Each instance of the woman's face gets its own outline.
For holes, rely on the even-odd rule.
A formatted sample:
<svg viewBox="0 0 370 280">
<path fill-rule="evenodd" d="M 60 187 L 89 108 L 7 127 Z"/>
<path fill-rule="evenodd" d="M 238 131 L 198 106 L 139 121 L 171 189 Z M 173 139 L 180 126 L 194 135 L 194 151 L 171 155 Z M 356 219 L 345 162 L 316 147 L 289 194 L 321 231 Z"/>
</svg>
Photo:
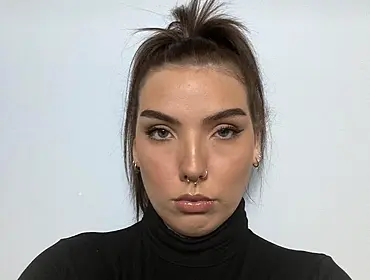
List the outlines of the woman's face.
<svg viewBox="0 0 370 280">
<path fill-rule="evenodd" d="M 254 132 L 247 104 L 247 93 L 242 83 L 223 68 L 214 66 L 168 66 L 149 74 L 140 92 L 139 108 L 136 133 L 133 150 L 134 159 L 139 167 L 147 195 L 155 210 L 169 227 L 180 234 L 188 236 L 200 236 L 210 233 L 223 223 L 234 211 L 240 202 L 250 178 L 252 166 L 259 154 L 259 144 Z M 207 197 L 210 201 L 187 202 L 188 198 L 178 198 L 183 195 L 201 195 Z M 207 174 L 207 177 L 196 185 L 186 179 L 194 180 Z"/>
</svg>

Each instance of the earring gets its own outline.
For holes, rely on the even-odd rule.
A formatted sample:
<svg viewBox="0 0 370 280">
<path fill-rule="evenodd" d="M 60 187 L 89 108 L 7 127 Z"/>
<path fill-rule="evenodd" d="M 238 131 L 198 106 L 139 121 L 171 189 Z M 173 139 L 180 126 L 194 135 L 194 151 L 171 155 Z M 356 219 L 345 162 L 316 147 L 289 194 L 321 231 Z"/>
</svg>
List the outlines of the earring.
<svg viewBox="0 0 370 280">
<path fill-rule="evenodd" d="M 134 160 L 133 162 L 134 168 L 136 172 L 140 172 L 140 168 Z"/>
<path fill-rule="evenodd" d="M 253 166 L 254 168 L 258 168 L 260 166 L 261 156 L 260 154 L 259 154 L 256 159 L 256 161 L 254 164 L 253 162 Z"/>
</svg>

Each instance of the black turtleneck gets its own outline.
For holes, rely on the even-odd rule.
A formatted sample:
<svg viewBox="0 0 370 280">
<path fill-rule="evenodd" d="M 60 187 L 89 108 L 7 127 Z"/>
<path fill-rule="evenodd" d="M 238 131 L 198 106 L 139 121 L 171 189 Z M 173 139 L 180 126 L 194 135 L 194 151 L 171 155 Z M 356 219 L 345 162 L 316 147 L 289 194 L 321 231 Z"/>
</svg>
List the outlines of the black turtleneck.
<svg viewBox="0 0 370 280">
<path fill-rule="evenodd" d="M 244 199 L 233 214 L 223 225 L 207 236 L 196 238 L 189 238 L 181 236 L 169 229 L 150 205 L 142 220 L 129 228 L 109 233 L 85 233 L 60 241 L 39 255 L 27 268 L 18 280 L 150 280 L 163 279 L 190 280 L 206 279 L 259 280 L 327 280 L 331 279 L 340 280 L 346 280 L 350 279 L 344 271 L 334 263 L 332 259 L 325 255 L 287 249 L 271 243 L 259 237 L 249 230 L 248 223 L 244 208 Z"/>
<path fill-rule="evenodd" d="M 228 262 L 238 255 L 245 253 L 248 245 L 248 222 L 244 210 L 244 201 L 242 201 L 232 216 L 221 226 L 209 235 L 197 238 L 189 238 L 181 236 L 169 229 L 151 206 L 149 208 L 143 219 L 144 229 L 144 234 L 149 238 L 143 238 L 146 246 L 152 248 L 156 255 L 174 265 L 181 267 L 193 268 L 212 267 L 221 265 Z"/>
</svg>

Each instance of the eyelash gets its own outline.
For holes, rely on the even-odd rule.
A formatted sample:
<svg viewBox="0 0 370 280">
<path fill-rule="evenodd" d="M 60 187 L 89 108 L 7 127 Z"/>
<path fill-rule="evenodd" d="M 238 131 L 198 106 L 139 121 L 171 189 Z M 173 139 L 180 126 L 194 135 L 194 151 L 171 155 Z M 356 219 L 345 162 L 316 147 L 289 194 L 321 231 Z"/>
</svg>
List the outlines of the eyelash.
<svg viewBox="0 0 370 280">
<path fill-rule="evenodd" d="M 146 130 L 146 135 L 151 139 L 155 141 L 165 141 L 169 139 L 167 138 L 156 139 L 154 136 L 153 138 L 153 135 L 154 133 L 162 130 L 165 131 L 167 132 L 165 133 L 171 134 L 171 133 L 168 129 L 160 127 L 150 127 L 150 128 Z"/>
<path fill-rule="evenodd" d="M 220 140 L 228 140 L 233 139 L 239 136 L 243 129 L 241 129 L 231 125 L 222 125 L 214 134 L 218 133 L 223 130 L 228 130 L 232 132 L 233 133 L 231 137 L 229 138 L 223 139 L 225 138 L 220 138 Z"/>
<path fill-rule="evenodd" d="M 228 140 L 233 139 L 239 136 L 243 129 L 241 129 L 231 125 L 222 125 L 213 135 L 217 134 L 218 133 L 223 130 L 228 130 L 232 132 L 232 133 L 231 137 L 227 138 L 225 138 L 219 137 L 219 140 Z M 169 134 L 171 134 L 171 133 L 168 129 L 160 127 L 152 127 L 146 130 L 146 135 L 151 139 L 155 141 L 166 141 L 170 139 L 166 138 L 161 138 L 159 139 L 154 137 L 153 135 L 154 133 L 162 130 Z"/>
</svg>

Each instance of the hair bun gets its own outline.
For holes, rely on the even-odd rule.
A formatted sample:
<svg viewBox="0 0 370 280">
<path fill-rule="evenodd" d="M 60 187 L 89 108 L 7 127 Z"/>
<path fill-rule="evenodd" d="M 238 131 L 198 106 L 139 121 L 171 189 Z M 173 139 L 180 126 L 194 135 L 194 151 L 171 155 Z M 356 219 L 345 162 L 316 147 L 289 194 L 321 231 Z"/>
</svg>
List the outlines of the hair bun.
<svg viewBox="0 0 370 280">
<path fill-rule="evenodd" d="M 240 22 L 222 13 L 221 9 L 224 5 L 223 3 L 219 3 L 215 0 L 206 1 L 202 7 L 200 0 L 193 0 L 187 5 L 182 5 L 172 10 L 172 16 L 174 21 L 170 23 L 167 29 L 170 32 L 180 41 L 192 40 L 201 38 L 213 43 L 222 48 L 226 48 L 232 51 L 237 51 L 237 43 L 241 40 L 246 40 L 243 31 L 247 31 L 246 27 Z"/>
</svg>

